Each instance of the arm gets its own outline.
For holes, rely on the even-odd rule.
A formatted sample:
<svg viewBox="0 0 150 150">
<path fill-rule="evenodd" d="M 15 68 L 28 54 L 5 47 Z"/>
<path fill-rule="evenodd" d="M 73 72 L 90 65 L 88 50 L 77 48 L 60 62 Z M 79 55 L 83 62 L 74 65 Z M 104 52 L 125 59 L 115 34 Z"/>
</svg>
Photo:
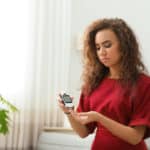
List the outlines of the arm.
<svg viewBox="0 0 150 150">
<path fill-rule="evenodd" d="M 61 97 L 58 98 L 59 106 L 65 114 L 66 114 L 71 126 L 76 133 L 82 138 L 86 137 L 86 135 L 87 137 L 89 133 L 87 128 L 86 125 L 81 124 L 80 122 L 73 118 L 76 116 L 74 112 L 74 110 L 70 110 L 65 107 L 60 98 Z"/>
<path fill-rule="evenodd" d="M 127 142 L 133 145 L 135 145 L 139 143 L 142 139 L 144 136 L 144 135 L 146 128 L 144 125 L 132 127 L 127 126 L 122 124 L 107 117 L 99 113 L 91 111 L 92 112 L 82 113 L 79 114 L 81 119 L 80 120 L 81 123 L 84 124 L 89 123 L 87 122 L 95 121 L 99 122 L 106 128 L 114 135 Z M 85 117 L 84 118 L 84 119 L 80 116 L 87 116 Z"/>
<path fill-rule="evenodd" d="M 71 125 L 71 126 L 76 133 L 82 138 L 86 137 L 86 135 L 87 137 L 89 133 L 87 127 L 79 122 L 75 120 L 72 114 L 68 114 L 70 115 L 67 115 L 67 117 Z"/>
<path fill-rule="evenodd" d="M 112 134 L 116 136 L 133 145 L 135 145 L 139 143 L 142 139 L 144 135 L 146 127 L 144 126 L 140 126 L 130 127 L 119 123 L 113 120 L 108 118 L 101 114 L 100 115 L 99 113 L 98 122 L 102 122 L 100 123 L 107 128 Z"/>
</svg>

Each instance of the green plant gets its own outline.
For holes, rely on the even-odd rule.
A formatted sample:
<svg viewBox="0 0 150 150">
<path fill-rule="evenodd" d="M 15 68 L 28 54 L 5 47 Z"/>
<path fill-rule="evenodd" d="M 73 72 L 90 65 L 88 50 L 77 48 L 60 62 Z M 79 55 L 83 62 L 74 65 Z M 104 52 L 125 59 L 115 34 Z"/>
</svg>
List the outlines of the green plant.
<svg viewBox="0 0 150 150">
<path fill-rule="evenodd" d="M 14 105 L 9 102 L 7 101 L 9 100 L 7 100 L 0 95 L 0 104 L 3 104 L 1 105 L 0 105 L 0 133 L 4 134 L 8 133 L 9 129 L 9 120 L 10 122 L 9 113 L 11 112 L 15 112 L 19 110 L 14 106 Z M 1 107 L 3 105 L 5 105 L 5 107 Z"/>
</svg>

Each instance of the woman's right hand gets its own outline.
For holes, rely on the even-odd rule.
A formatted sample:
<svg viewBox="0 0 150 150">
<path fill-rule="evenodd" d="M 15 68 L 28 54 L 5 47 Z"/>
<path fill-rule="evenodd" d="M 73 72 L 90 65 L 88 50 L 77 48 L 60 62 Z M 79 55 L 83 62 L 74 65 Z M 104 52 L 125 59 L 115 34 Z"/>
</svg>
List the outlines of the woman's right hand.
<svg viewBox="0 0 150 150">
<path fill-rule="evenodd" d="M 72 109 L 65 107 L 65 106 L 60 96 L 58 94 L 58 104 L 62 111 L 66 114 L 70 114 L 74 109 L 72 107 Z M 73 97 L 71 97 L 72 99 L 73 101 Z"/>
</svg>

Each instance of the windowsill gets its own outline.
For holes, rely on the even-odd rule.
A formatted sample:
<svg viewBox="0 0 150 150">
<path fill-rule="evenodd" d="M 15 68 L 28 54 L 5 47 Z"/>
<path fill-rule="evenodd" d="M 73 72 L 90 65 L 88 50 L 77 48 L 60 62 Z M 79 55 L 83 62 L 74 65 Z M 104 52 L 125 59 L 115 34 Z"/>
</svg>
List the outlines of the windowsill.
<svg viewBox="0 0 150 150">
<path fill-rule="evenodd" d="M 71 128 L 59 127 L 44 127 L 43 130 L 49 132 L 67 132 L 70 133 L 68 132 L 72 133 L 74 132 Z"/>
</svg>

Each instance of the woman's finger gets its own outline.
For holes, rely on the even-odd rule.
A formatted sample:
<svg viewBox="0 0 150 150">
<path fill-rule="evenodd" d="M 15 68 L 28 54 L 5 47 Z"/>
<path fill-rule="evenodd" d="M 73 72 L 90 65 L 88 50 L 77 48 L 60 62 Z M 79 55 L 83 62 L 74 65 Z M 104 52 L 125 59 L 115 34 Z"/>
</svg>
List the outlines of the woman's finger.
<svg viewBox="0 0 150 150">
<path fill-rule="evenodd" d="M 88 114 L 88 112 L 82 112 L 77 114 L 80 116 L 87 116 Z"/>
<path fill-rule="evenodd" d="M 57 96 L 57 100 L 62 101 L 60 97 L 61 96 Z"/>
<path fill-rule="evenodd" d="M 72 96 L 70 96 L 73 102 L 74 98 L 73 96 Z"/>
<path fill-rule="evenodd" d="M 78 116 L 82 119 L 85 120 L 89 118 L 90 117 L 86 115 L 84 116 Z"/>
</svg>

